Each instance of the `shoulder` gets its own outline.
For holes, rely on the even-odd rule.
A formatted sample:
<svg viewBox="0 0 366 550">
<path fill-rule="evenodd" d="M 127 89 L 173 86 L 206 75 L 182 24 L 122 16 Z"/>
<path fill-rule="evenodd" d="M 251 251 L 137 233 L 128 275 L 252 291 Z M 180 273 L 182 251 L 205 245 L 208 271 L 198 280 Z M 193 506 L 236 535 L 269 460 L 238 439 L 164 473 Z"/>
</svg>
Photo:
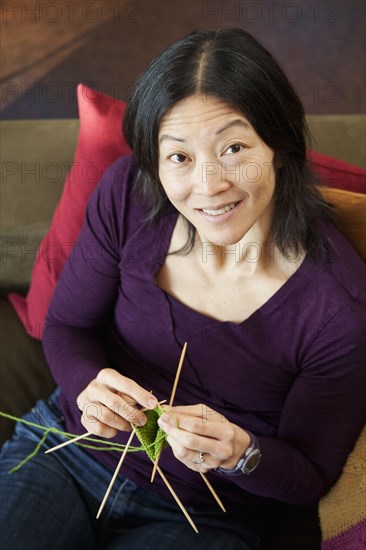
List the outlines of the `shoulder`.
<svg viewBox="0 0 366 550">
<path fill-rule="evenodd" d="M 150 208 L 148 204 L 141 199 L 136 191 L 136 185 L 140 172 L 138 164 L 133 154 L 129 154 L 116 160 L 103 174 L 89 199 L 86 209 L 86 224 L 93 228 L 93 233 L 100 238 L 104 237 L 112 241 L 115 248 L 121 251 L 125 243 L 146 218 Z"/>
<path fill-rule="evenodd" d="M 150 207 L 147 201 L 142 199 L 137 192 L 137 183 L 140 173 L 140 169 L 135 156 L 131 153 L 118 159 L 105 171 L 94 192 L 94 202 L 98 203 L 98 207 L 101 213 L 108 215 L 125 229 L 132 223 L 137 223 L 147 217 Z"/>
<path fill-rule="evenodd" d="M 303 352 L 305 357 L 312 357 L 315 350 L 325 350 L 328 365 L 335 360 L 334 353 L 348 353 L 349 358 L 353 351 L 359 350 L 359 360 L 365 352 L 362 342 L 366 328 L 366 290 L 365 285 L 366 267 L 363 261 L 344 236 L 333 225 L 321 222 L 319 228 L 326 252 L 325 260 L 315 260 L 308 257 L 301 275 L 302 300 L 298 307 L 302 309 L 300 315 L 304 320 L 308 329 L 304 342 Z"/>
<path fill-rule="evenodd" d="M 363 307 L 366 302 L 366 289 L 365 285 L 366 273 L 366 265 L 351 244 L 332 223 L 320 221 L 317 226 L 324 250 L 324 258 L 314 258 L 309 253 L 295 275 L 296 285 L 291 286 L 293 293 L 292 298 L 304 311 L 309 313 L 313 319 L 324 320 L 331 318 L 333 314 L 347 307 L 357 310 Z"/>
<path fill-rule="evenodd" d="M 140 171 L 137 161 L 132 153 L 120 158 L 110 165 L 103 175 L 97 186 L 95 191 L 101 196 L 108 198 L 126 197 L 129 193 L 130 194 L 134 184 L 138 177 Z"/>
<path fill-rule="evenodd" d="M 366 275 L 366 265 L 362 259 L 351 244 L 337 228 L 330 223 L 320 222 L 319 228 L 326 252 L 326 258 L 324 264 L 320 264 L 319 275 L 323 283 L 327 284 L 346 298 L 353 302 L 359 302 L 364 304 L 366 301 L 366 287 L 365 283 Z"/>
<path fill-rule="evenodd" d="M 167 217 L 175 213 L 175 208 L 169 208 L 159 221 L 154 224 L 154 230 L 149 221 L 152 205 L 152 199 L 145 197 L 140 193 L 138 188 L 141 172 L 138 162 L 132 153 L 117 160 L 106 170 L 98 184 L 88 204 L 87 216 L 103 233 L 113 237 L 115 245 L 121 254 L 132 247 L 137 246 L 147 246 L 147 241 L 151 241 L 153 234 L 156 238 L 154 245 L 156 246 L 161 236 L 170 226 L 170 221 L 167 225 Z"/>
</svg>

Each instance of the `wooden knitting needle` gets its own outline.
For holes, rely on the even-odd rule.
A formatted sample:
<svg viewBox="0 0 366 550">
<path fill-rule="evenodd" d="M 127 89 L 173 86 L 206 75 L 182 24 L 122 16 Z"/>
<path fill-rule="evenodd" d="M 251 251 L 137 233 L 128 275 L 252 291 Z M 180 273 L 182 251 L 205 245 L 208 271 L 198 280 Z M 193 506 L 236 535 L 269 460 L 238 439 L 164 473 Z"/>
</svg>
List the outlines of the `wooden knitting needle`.
<svg viewBox="0 0 366 550">
<path fill-rule="evenodd" d="M 177 370 L 173 387 L 169 402 L 169 406 L 172 406 L 177 388 L 184 360 L 187 346 L 187 342 L 185 342 L 185 343 L 182 350 L 179 363 Z"/>
<path fill-rule="evenodd" d="M 45 451 L 45 454 L 50 453 L 68 445 L 76 442 L 77 441 L 92 435 L 92 432 L 87 432 L 85 433 L 73 438 L 66 441 Z"/>
<path fill-rule="evenodd" d="M 215 491 L 211 484 L 204 473 L 200 472 L 201 477 L 202 477 L 206 484 L 209 489 L 222 510 L 225 512 L 226 512 L 226 510 L 222 502 Z"/>
<path fill-rule="evenodd" d="M 182 368 L 187 346 L 187 342 L 185 342 L 181 355 L 179 363 L 177 370 L 173 387 L 169 403 L 169 406 L 172 406 L 174 399 L 178 383 Z M 201 471 L 200 474 L 216 501 L 224 512 L 227 512 L 222 502 L 216 492 L 207 478 Z M 159 459 L 160 457 L 160 452 L 155 460 L 151 478 L 152 483 L 155 477 Z"/>
<path fill-rule="evenodd" d="M 109 496 L 118 474 L 126 456 L 129 447 L 136 432 L 135 426 L 131 422 L 132 431 L 130 436 L 126 444 L 125 448 L 118 464 L 115 471 L 104 497 L 97 514 L 96 519 L 100 519 L 99 518 L 104 508 L 106 502 Z M 165 403 L 166 399 L 158 403 L 159 404 Z M 142 409 L 143 411 L 148 409 Z"/>
<path fill-rule="evenodd" d="M 161 469 L 157 464 L 156 468 L 163 480 L 169 490 L 176 501 L 180 508 L 192 527 L 195 532 L 198 533 L 198 530 L 192 519 L 185 508 L 177 495 L 167 479 Z"/>
<path fill-rule="evenodd" d="M 174 399 L 178 383 L 182 368 L 185 355 L 187 346 L 187 342 L 185 342 L 181 353 L 180 359 L 176 373 L 175 379 L 169 402 L 169 406 L 172 406 Z M 159 459 L 160 457 L 160 453 L 159 453 L 155 460 L 153 469 L 151 477 L 151 483 L 153 482 L 155 477 Z"/>
<path fill-rule="evenodd" d="M 136 431 L 134 426 L 132 426 L 132 432 L 126 444 L 125 448 L 118 464 L 115 471 L 104 497 L 97 514 L 96 518 L 97 520 L 100 516 L 104 508 L 106 502 L 109 496 L 120 469 L 122 465 L 128 451 L 128 449 L 131 443 Z"/>
<path fill-rule="evenodd" d="M 99 518 L 104 508 L 106 502 L 112 489 L 114 483 L 127 453 L 129 447 L 132 441 L 134 435 L 136 431 L 135 427 L 131 424 L 132 428 L 132 432 L 119 462 L 109 485 L 99 509 L 96 518 Z M 189 522 L 196 533 L 198 533 L 198 530 L 194 523 L 192 519 L 184 507 L 182 503 L 172 487 L 162 471 L 158 465 L 157 469 L 163 480 L 169 490 Z"/>
</svg>

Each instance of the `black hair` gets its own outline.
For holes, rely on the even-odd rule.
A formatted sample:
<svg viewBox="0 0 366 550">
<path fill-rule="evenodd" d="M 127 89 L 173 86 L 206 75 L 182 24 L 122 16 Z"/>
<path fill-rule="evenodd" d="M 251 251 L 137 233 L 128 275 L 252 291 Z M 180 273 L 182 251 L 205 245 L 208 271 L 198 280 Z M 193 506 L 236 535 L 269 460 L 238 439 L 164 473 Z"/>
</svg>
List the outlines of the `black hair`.
<svg viewBox="0 0 366 550">
<path fill-rule="evenodd" d="M 250 33 L 238 28 L 224 28 L 213 31 L 196 31 L 170 45 L 155 58 L 136 82 L 128 102 L 123 121 L 123 133 L 137 160 L 141 169 L 137 184 L 144 196 L 151 198 L 150 222 L 159 219 L 166 209 L 169 202 L 159 179 L 159 159 L 158 136 L 160 122 L 169 109 L 179 101 L 194 95 L 206 95 L 218 98 L 231 105 L 245 116 L 261 139 L 273 150 L 276 179 L 274 197 L 274 213 L 272 223 L 272 238 L 285 257 L 303 250 L 315 255 L 322 254 L 323 250 L 316 223 L 317 218 L 331 218 L 331 210 L 316 187 L 317 180 L 306 158 L 306 147 L 310 139 L 303 106 L 293 87 L 279 65 L 269 52 Z M 187 245 L 181 250 L 190 250 L 194 243 L 195 229 L 188 221 Z"/>
</svg>

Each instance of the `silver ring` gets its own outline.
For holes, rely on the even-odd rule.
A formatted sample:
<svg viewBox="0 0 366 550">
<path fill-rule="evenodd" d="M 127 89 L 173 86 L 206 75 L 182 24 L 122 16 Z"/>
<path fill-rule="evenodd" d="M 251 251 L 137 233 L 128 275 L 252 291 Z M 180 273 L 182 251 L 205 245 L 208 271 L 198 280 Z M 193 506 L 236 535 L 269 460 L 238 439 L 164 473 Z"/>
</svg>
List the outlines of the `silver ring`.
<svg viewBox="0 0 366 550">
<path fill-rule="evenodd" d="M 192 459 L 192 463 L 196 464 L 200 464 L 204 463 L 204 454 L 203 452 L 199 452 L 199 456 L 196 458 Z"/>
</svg>

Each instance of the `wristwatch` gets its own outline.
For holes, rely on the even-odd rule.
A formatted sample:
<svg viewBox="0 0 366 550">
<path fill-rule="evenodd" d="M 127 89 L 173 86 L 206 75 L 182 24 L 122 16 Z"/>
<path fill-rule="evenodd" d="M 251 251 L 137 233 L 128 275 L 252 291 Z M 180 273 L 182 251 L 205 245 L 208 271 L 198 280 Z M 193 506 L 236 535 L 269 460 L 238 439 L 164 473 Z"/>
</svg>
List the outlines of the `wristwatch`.
<svg viewBox="0 0 366 550">
<path fill-rule="evenodd" d="M 261 452 L 259 448 L 259 444 L 257 438 L 251 433 L 247 431 L 250 436 L 250 442 L 249 446 L 242 457 L 238 462 L 236 466 L 232 469 L 227 469 L 220 467 L 216 468 L 215 471 L 229 476 L 235 476 L 245 474 L 250 474 L 256 469 L 260 462 L 261 456 Z"/>
</svg>

